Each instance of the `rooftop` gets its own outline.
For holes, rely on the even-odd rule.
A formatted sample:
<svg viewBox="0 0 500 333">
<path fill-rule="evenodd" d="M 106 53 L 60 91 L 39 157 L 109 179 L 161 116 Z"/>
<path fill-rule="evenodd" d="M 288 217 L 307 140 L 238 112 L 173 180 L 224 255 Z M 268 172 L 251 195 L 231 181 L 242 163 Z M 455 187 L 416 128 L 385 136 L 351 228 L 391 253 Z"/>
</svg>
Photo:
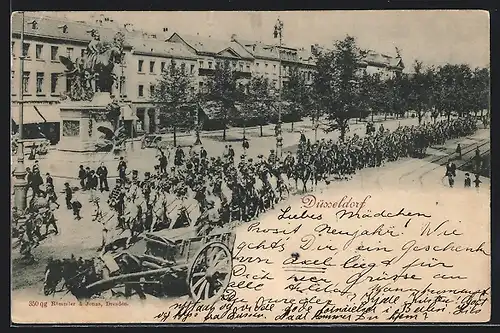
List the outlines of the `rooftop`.
<svg viewBox="0 0 500 333">
<path fill-rule="evenodd" d="M 128 32 L 124 29 L 114 29 L 93 25 L 86 23 L 72 21 L 44 16 L 32 15 L 25 14 L 24 23 L 24 31 L 25 35 L 37 36 L 41 37 L 61 39 L 82 42 L 89 42 L 92 37 L 88 31 L 96 28 L 104 39 L 112 39 L 118 31 L 123 31 L 127 36 Z M 11 27 L 13 33 L 20 34 L 22 27 L 22 19 L 21 14 L 15 12 L 12 16 Z M 127 42 L 125 39 L 125 46 L 130 46 Z"/>
<path fill-rule="evenodd" d="M 169 40 L 176 35 L 180 38 L 187 44 L 198 52 L 206 53 L 211 54 L 218 54 L 228 49 L 231 49 L 235 52 L 241 57 L 247 59 L 253 59 L 252 54 L 236 42 L 218 40 L 210 37 L 187 35 L 184 34 L 180 35 L 175 32 Z"/>
<path fill-rule="evenodd" d="M 139 38 L 129 38 L 129 42 L 132 46 L 132 52 L 137 53 L 149 55 L 155 55 L 175 58 L 176 57 L 195 60 L 196 58 L 184 45 L 177 43 L 161 41 L 162 40 L 150 40 Z"/>
</svg>

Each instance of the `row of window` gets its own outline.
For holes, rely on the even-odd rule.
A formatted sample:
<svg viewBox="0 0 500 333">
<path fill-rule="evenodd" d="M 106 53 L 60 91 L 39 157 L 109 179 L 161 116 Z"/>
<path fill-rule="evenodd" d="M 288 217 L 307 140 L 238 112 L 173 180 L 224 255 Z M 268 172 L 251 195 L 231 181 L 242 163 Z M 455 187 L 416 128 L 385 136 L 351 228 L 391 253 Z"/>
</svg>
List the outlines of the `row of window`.
<svg viewBox="0 0 500 333">
<path fill-rule="evenodd" d="M 230 66 L 236 69 L 237 68 L 242 72 L 243 72 L 245 68 L 247 72 L 250 72 L 250 65 L 244 65 L 242 62 L 238 63 L 235 61 L 231 61 L 233 62 L 229 62 Z M 208 66 L 207 69 L 215 69 L 216 67 L 221 65 L 221 61 L 216 61 L 216 63 L 215 67 L 213 61 L 207 61 Z M 205 68 L 205 62 L 202 60 L 200 60 L 199 63 L 199 67 L 203 69 Z"/>
<path fill-rule="evenodd" d="M 36 94 L 40 95 L 46 93 L 45 88 L 45 72 L 36 72 L 34 76 L 36 81 Z M 22 79 L 22 88 L 23 94 L 31 94 L 30 88 L 29 90 L 32 77 L 32 73 L 28 71 L 24 71 Z M 50 73 L 50 93 L 55 95 L 58 91 L 59 74 L 55 73 Z M 12 91 L 13 94 L 18 93 L 14 90 L 15 76 L 15 71 L 12 71 L 11 75 Z"/>
<path fill-rule="evenodd" d="M 36 72 L 34 76 L 36 81 L 35 82 L 35 93 L 38 95 L 45 95 L 47 92 L 47 88 L 45 85 L 46 81 L 46 73 L 42 72 Z M 49 80 L 50 78 L 50 94 L 57 94 L 64 89 L 59 87 L 60 78 L 60 74 L 56 73 L 50 73 Z M 32 93 L 30 90 L 30 84 L 33 77 L 31 72 L 27 71 L 23 72 L 22 84 L 22 88 L 23 94 L 28 95 Z M 125 85 L 125 77 L 121 75 L 119 82 L 117 80 L 115 87 L 117 91 L 119 88 L 120 94 L 126 94 Z M 12 94 L 16 94 L 14 85 L 15 81 L 15 71 L 11 71 L 11 86 Z M 66 76 L 66 90 L 69 90 L 71 86 L 71 78 Z"/>
<path fill-rule="evenodd" d="M 35 60 L 45 60 L 44 51 L 44 47 L 47 45 L 39 44 L 35 44 Z M 59 61 L 58 55 L 59 57 L 60 48 L 59 46 L 55 46 L 51 45 L 50 48 L 50 61 Z M 31 59 L 32 55 L 32 49 L 30 43 L 23 43 L 23 48 L 22 52 L 24 57 L 27 59 Z M 74 47 L 66 47 L 66 56 L 71 59 L 74 57 Z M 15 49 L 16 45 L 14 41 L 12 43 L 12 54 L 15 58 Z M 86 49 L 80 49 L 80 56 L 83 57 Z"/>
<path fill-rule="evenodd" d="M 149 73 L 154 74 L 156 73 L 156 61 L 149 61 Z M 186 73 L 193 74 L 195 69 L 195 65 L 193 64 L 190 65 L 189 70 L 185 63 L 181 63 L 181 65 L 184 64 Z M 144 73 L 144 60 L 140 59 L 138 61 L 138 72 L 140 73 Z M 160 61 L 160 74 L 164 71 L 166 66 L 166 62 L 162 61 L 161 63 Z"/>
</svg>

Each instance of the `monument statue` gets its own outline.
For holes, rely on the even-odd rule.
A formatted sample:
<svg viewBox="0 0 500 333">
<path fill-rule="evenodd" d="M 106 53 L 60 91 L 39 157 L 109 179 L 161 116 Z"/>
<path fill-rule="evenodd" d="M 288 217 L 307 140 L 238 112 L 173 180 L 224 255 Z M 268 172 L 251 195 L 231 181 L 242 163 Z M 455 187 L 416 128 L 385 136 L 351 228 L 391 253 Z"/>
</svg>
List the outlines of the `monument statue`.
<svg viewBox="0 0 500 333">
<path fill-rule="evenodd" d="M 76 58 L 74 62 L 67 57 L 59 56 L 61 62 L 65 65 L 66 69 L 65 75 L 74 78 L 72 87 L 69 92 L 69 96 L 71 100 L 90 100 L 93 95 L 91 81 L 95 81 L 97 92 L 105 92 L 110 93 L 112 86 L 116 79 L 116 75 L 113 72 L 114 66 L 121 63 L 123 56 L 123 45 L 124 37 L 122 32 L 116 34 L 112 41 L 101 41 L 100 34 L 95 28 L 87 32 L 91 34 L 92 39 L 88 45 L 85 53 L 83 57 Z"/>
<path fill-rule="evenodd" d="M 119 32 L 115 35 L 112 41 L 102 41 L 99 33 L 95 28 L 88 31 L 92 38 L 87 47 L 84 55 L 73 60 L 64 56 L 59 56 L 60 61 L 65 65 L 66 69 L 64 75 L 71 78 L 71 86 L 68 90 L 68 96 L 71 101 L 91 101 L 96 93 L 111 93 L 112 87 L 117 78 L 113 71 L 115 64 L 121 64 L 123 57 L 123 51 L 124 37 L 123 33 Z M 98 120 L 107 119 L 111 124 L 110 128 L 103 126 L 98 126 L 97 130 L 104 134 L 96 144 L 96 151 L 110 151 L 120 147 L 124 138 L 124 130 L 123 126 L 119 126 L 120 106 L 115 100 L 101 110 L 103 112 L 92 113 L 92 117 Z M 95 82 L 95 92 L 91 82 Z"/>
</svg>

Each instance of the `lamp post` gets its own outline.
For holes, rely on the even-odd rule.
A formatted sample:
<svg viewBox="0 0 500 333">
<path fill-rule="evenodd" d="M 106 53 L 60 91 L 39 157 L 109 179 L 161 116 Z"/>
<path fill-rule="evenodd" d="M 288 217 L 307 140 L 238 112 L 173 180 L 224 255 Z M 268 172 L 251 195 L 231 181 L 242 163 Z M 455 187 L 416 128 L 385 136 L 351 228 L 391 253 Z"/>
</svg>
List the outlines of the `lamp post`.
<svg viewBox="0 0 500 333">
<path fill-rule="evenodd" d="M 18 101 L 19 105 L 19 118 L 18 122 L 19 138 L 17 164 L 13 174 L 15 178 L 14 185 L 14 207 L 22 211 L 26 210 L 27 202 L 27 191 L 26 171 L 24 161 L 23 125 L 23 95 L 24 91 L 23 87 L 24 57 L 25 59 L 24 50 L 24 12 L 21 12 L 22 18 L 21 34 L 20 35 L 21 52 L 19 57 L 20 65 L 20 74 L 19 97 Z"/>
<path fill-rule="evenodd" d="M 282 121 L 281 117 L 282 109 L 281 93 L 282 87 L 281 66 L 282 68 L 281 61 L 282 33 L 283 31 L 283 22 L 278 18 L 276 23 L 274 27 L 274 38 L 279 38 L 279 46 L 278 51 L 279 59 L 278 82 L 278 122 L 276 130 L 276 155 L 281 158 L 282 154 L 282 150 L 283 142 L 281 125 Z"/>
</svg>

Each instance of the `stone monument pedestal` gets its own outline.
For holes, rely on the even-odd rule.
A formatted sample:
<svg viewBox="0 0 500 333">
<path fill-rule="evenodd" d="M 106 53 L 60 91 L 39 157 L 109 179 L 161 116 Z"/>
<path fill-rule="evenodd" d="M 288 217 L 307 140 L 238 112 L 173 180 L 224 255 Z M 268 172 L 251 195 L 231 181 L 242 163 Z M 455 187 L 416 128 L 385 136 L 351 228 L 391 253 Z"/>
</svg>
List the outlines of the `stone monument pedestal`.
<svg viewBox="0 0 500 333">
<path fill-rule="evenodd" d="M 109 177 L 113 177 L 117 176 L 117 167 L 119 156 L 113 152 L 95 152 L 97 143 L 103 139 L 100 139 L 105 135 L 97 129 L 101 126 L 106 127 L 112 131 L 114 127 L 109 120 L 106 119 L 107 107 L 112 101 L 110 94 L 99 92 L 94 95 L 93 101 L 72 101 L 60 104 L 60 114 L 61 120 L 60 129 L 60 140 L 55 151 L 51 151 L 49 157 L 46 162 L 45 170 L 55 177 L 59 178 L 76 179 L 78 175 L 79 164 L 89 168 L 96 170 L 102 161 L 108 169 Z"/>
</svg>

